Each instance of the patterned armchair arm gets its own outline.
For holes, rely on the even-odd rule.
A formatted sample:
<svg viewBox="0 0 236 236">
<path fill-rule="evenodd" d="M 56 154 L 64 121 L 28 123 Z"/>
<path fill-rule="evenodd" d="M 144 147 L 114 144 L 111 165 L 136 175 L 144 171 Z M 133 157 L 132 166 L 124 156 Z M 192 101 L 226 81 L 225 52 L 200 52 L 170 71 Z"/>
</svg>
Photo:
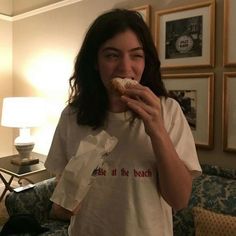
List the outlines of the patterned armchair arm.
<svg viewBox="0 0 236 236">
<path fill-rule="evenodd" d="M 41 223 L 45 222 L 49 217 L 49 213 L 51 208 L 52 202 L 51 204 L 50 198 L 54 190 L 56 182 L 55 183 L 55 178 L 51 178 L 40 182 L 36 184 L 34 188 L 21 192 L 18 193 L 12 192 L 8 194 L 5 200 L 5 204 L 8 212 L 10 216 L 14 214 L 33 214 L 37 220 Z"/>
</svg>

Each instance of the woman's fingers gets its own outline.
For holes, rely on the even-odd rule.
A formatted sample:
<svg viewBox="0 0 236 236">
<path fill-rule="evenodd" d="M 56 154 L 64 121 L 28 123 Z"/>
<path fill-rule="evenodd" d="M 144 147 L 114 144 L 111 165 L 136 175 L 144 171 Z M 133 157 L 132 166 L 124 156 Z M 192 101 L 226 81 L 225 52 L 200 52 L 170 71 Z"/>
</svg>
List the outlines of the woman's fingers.
<svg viewBox="0 0 236 236">
<path fill-rule="evenodd" d="M 124 95 L 120 98 L 131 108 L 136 110 L 134 111 L 139 111 L 143 110 L 147 112 L 148 113 L 150 113 L 152 109 L 152 108 L 148 105 L 141 99 L 139 98 L 141 97 L 129 97 Z"/>
<path fill-rule="evenodd" d="M 150 89 L 146 87 L 139 84 L 128 88 L 125 90 L 125 94 L 124 95 L 128 97 L 134 98 L 134 99 L 142 101 L 147 104 L 153 106 L 155 106 L 155 102 L 156 103 L 158 98 L 157 97 Z"/>
</svg>

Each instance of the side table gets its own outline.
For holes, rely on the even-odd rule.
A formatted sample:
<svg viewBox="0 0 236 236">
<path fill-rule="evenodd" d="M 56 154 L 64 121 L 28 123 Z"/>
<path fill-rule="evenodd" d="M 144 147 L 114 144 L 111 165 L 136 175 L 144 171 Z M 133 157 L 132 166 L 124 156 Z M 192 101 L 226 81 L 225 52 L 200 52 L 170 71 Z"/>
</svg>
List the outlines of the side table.
<svg viewBox="0 0 236 236">
<path fill-rule="evenodd" d="M 28 182 L 33 183 L 30 179 L 26 178 L 29 176 L 40 172 L 46 171 L 44 164 L 46 157 L 45 155 L 33 152 L 31 153 L 32 157 L 39 158 L 39 163 L 31 165 L 22 166 L 16 165 L 11 163 L 11 159 L 16 157 L 19 155 L 13 155 L 7 156 L 0 158 L 0 179 L 2 180 L 5 186 L 5 187 L 0 197 L 0 202 L 1 202 L 5 195 L 7 191 L 13 191 L 13 189 L 11 186 L 12 182 L 14 178 L 17 178 L 20 185 L 22 184 L 21 181 L 22 179 L 26 179 Z M 7 181 L 5 177 L 1 174 L 1 172 L 10 175 L 10 179 Z"/>
</svg>

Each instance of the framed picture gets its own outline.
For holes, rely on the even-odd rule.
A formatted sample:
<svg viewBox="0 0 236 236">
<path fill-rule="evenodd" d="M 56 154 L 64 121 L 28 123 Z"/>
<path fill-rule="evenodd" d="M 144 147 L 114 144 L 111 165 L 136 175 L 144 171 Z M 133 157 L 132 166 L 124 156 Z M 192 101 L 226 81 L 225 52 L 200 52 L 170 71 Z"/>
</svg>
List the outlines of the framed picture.
<svg viewBox="0 0 236 236">
<path fill-rule="evenodd" d="M 138 12 L 142 15 L 142 16 L 147 25 L 150 27 L 150 5 L 146 5 L 142 6 L 130 9 Z"/>
<path fill-rule="evenodd" d="M 224 44 L 224 51 L 223 58 L 224 66 L 236 66 L 236 49 L 235 45 L 236 37 L 236 29 L 235 25 L 236 17 L 235 13 L 236 9 L 236 1 L 234 0 L 225 0 L 224 3 L 224 36 L 223 40 Z"/>
<path fill-rule="evenodd" d="M 213 147 L 213 107 L 214 85 L 214 73 L 203 73 L 199 74 L 195 73 L 189 74 L 163 74 L 164 83 L 168 91 L 170 96 L 175 99 L 179 103 L 186 118 L 192 131 L 193 136 L 197 147 L 205 148 L 209 149 Z"/>
<path fill-rule="evenodd" d="M 195 67 L 214 67 L 215 26 L 215 0 L 211 0 L 198 4 L 158 11 L 155 14 L 155 41 L 158 51 L 162 68 Z"/>
<path fill-rule="evenodd" d="M 235 94 L 236 88 L 236 72 L 226 72 L 224 73 L 223 94 L 223 118 L 222 116 L 223 124 L 223 147 L 224 151 L 232 151 L 236 152 L 236 92 Z"/>
</svg>

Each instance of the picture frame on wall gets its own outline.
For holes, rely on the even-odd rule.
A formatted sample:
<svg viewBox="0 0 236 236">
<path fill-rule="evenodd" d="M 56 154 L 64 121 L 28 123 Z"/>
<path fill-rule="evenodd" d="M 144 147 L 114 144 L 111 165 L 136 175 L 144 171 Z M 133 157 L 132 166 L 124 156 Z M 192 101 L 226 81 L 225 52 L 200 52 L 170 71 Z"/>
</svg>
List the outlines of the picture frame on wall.
<svg viewBox="0 0 236 236">
<path fill-rule="evenodd" d="M 236 100 L 236 92 L 235 94 L 236 88 L 236 72 L 226 72 L 224 73 L 223 94 L 223 103 L 222 101 L 223 107 L 223 118 L 222 116 L 223 124 L 223 150 L 226 151 L 232 152 L 236 152 Z"/>
<path fill-rule="evenodd" d="M 235 12 L 236 10 L 236 1 L 234 0 L 225 0 L 224 3 L 224 26 L 223 41 L 224 47 L 223 54 L 223 58 L 224 66 L 236 66 L 236 49 L 235 45 L 236 39 L 236 26 L 235 28 L 236 16 Z"/>
<path fill-rule="evenodd" d="M 215 0 L 211 0 L 202 3 L 168 9 L 164 10 L 156 11 L 155 16 L 155 41 L 158 51 L 161 63 L 161 68 L 168 68 L 210 67 L 214 67 L 215 39 Z"/>
<path fill-rule="evenodd" d="M 213 113 L 214 105 L 213 107 L 214 95 L 214 73 L 192 73 L 190 74 L 163 74 L 163 80 L 166 87 L 170 96 L 176 100 L 179 103 L 191 129 L 195 142 L 196 146 L 200 148 L 210 149 L 213 148 Z"/>
<path fill-rule="evenodd" d="M 150 7 L 151 9 L 150 5 L 144 5 L 142 6 L 137 7 L 130 9 L 138 12 L 139 12 L 143 18 L 145 22 L 148 26 L 149 28 L 150 26 Z"/>
</svg>

